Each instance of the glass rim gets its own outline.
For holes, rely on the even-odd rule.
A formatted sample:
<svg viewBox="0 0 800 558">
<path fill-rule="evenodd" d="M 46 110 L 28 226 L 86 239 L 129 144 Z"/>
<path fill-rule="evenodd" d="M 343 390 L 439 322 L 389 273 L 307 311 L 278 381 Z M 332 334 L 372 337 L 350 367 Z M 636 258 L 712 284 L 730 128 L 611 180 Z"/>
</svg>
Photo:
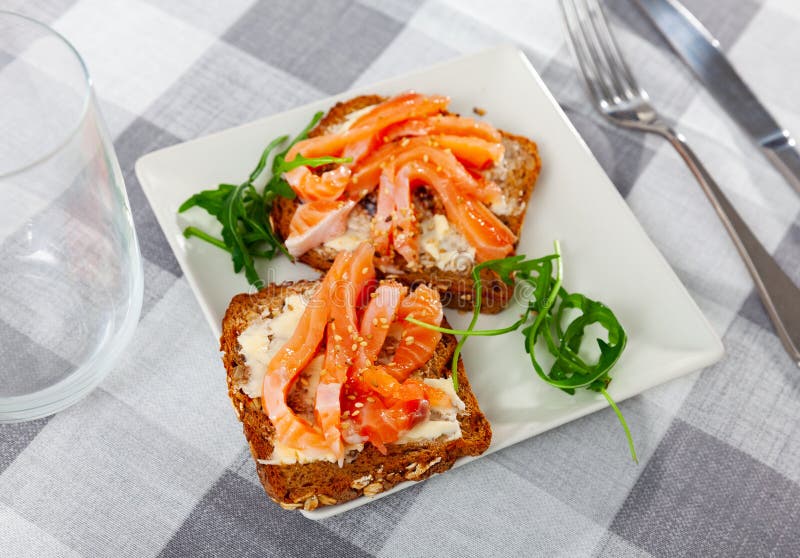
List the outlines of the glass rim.
<svg viewBox="0 0 800 558">
<path fill-rule="evenodd" d="M 83 82 L 85 86 L 82 107 L 75 122 L 68 130 L 64 136 L 54 147 L 19 167 L 0 173 L 0 180 L 22 173 L 43 163 L 57 154 L 77 135 L 85 119 L 92 101 L 93 83 L 87 67 L 83 58 L 71 42 L 59 32 L 49 25 L 29 16 L 8 10 L 0 9 L 0 19 L 5 17 L 20 20 L 44 30 L 59 40 L 76 58 L 83 74 Z"/>
</svg>

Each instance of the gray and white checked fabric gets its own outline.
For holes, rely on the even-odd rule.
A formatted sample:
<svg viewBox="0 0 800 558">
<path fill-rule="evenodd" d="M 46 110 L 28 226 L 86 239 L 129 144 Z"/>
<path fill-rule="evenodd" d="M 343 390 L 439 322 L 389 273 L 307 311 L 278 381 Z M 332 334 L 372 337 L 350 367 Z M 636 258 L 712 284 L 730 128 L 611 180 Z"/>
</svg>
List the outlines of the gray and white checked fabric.
<svg viewBox="0 0 800 558">
<path fill-rule="evenodd" d="M 86 58 L 123 168 L 145 262 L 145 305 L 135 339 L 106 381 L 79 405 L 48 419 L 0 427 L 0 556 L 553 556 L 800 556 L 800 373 L 783 353 L 738 256 L 686 168 L 665 142 L 611 127 L 590 109 L 566 45 L 556 2 L 543 0 L 311 1 L 1 0 L 0 5 L 44 20 L 66 35 Z M 227 396 L 215 341 L 134 177 L 133 162 L 145 152 L 280 111 L 349 88 L 502 42 L 522 47 L 642 223 L 723 338 L 728 352 L 719 364 L 633 398 L 621 405 L 635 433 L 642 463 L 633 465 L 620 441 L 615 417 L 608 409 L 346 514 L 318 523 L 280 509 L 265 498 Z M 621 45 L 658 107 L 675 120 L 757 234 L 796 282 L 800 282 L 800 199 L 764 160 L 626 0 L 609 2 Z M 717 36 L 739 70 L 785 126 L 800 134 L 800 5 L 794 0 L 691 0 L 686 3 Z M 1 334 L 26 338 L 0 317 Z"/>
</svg>

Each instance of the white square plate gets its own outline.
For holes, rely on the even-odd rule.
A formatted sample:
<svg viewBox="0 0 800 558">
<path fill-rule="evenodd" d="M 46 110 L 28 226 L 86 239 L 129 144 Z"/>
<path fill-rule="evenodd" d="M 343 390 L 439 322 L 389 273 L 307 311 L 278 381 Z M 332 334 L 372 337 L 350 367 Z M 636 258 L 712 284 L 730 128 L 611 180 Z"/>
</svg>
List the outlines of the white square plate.
<svg viewBox="0 0 800 558">
<path fill-rule="evenodd" d="M 500 47 L 404 76 L 348 92 L 248 124 L 154 152 L 139 159 L 135 170 L 164 232 L 215 334 L 219 336 L 222 317 L 232 296 L 250 289 L 243 275 L 234 275 L 228 254 L 196 239 L 186 241 L 181 232 L 190 223 L 210 230 L 212 219 L 198 208 L 178 217 L 176 210 L 183 201 L 198 190 L 245 179 L 267 142 L 280 135 L 300 131 L 316 110 L 326 110 L 336 102 L 364 92 L 392 95 L 407 89 L 450 95 L 454 112 L 469 114 L 476 105 L 487 110 L 487 119 L 497 127 L 535 139 L 544 165 L 529 206 L 517 253 L 537 257 L 551 252 L 554 238 L 561 241 L 566 288 L 602 301 L 612 308 L 629 334 L 628 347 L 613 372 L 609 392 L 618 401 L 717 361 L 723 355 L 723 345 L 665 260 L 648 237 L 524 55 L 513 47 Z M 572 397 L 538 380 L 525 353 L 520 333 L 498 337 L 474 338 L 467 343 L 464 358 L 472 387 L 495 433 L 488 454 L 607 406 L 601 395 L 583 390 Z M 260 268 L 261 276 L 275 282 L 317 277 L 317 273 L 306 266 L 280 258 Z M 479 329 L 511 324 L 520 310 L 513 306 L 497 316 L 481 316 Z M 318 520 L 369 502 L 364 497 L 351 502 L 304 513 Z M 466 325 L 467 316 L 450 311 L 447 318 L 456 326 Z M 620 430 L 620 459 L 628 459 L 624 438 Z"/>
</svg>

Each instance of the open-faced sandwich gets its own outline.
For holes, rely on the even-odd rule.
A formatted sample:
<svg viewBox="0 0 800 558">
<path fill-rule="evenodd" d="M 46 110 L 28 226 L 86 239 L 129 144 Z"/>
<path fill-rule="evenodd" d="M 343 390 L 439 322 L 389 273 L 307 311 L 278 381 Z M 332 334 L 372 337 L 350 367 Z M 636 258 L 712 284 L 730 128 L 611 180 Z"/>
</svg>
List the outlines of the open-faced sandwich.
<svg viewBox="0 0 800 558">
<path fill-rule="evenodd" d="M 320 281 L 271 284 L 254 294 L 239 294 L 232 300 L 224 318 L 221 342 L 230 396 L 257 465 L 258 474 L 268 495 L 286 509 L 309 509 L 344 502 L 364 495 L 373 496 L 405 480 L 420 480 L 450 468 L 458 457 L 483 453 L 490 444 L 491 428 L 472 393 L 461 360 L 457 360 L 458 386 L 457 393 L 450 375 L 456 339 L 406 320 L 410 317 L 429 325 L 447 327 L 438 290 L 422 284 L 412 289 L 392 279 L 377 281 L 374 263 L 375 248 L 364 242 L 351 251 L 338 250 L 326 275 Z"/>
<path fill-rule="evenodd" d="M 298 166 L 283 175 L 298 197 L 276 199 L 271 218 L 289 253 L 320 271 L 328 270 L 339 252 L 353 249 L 362 242 L 370 241 L 375 248 L 378 273 L 408 286 L 424 282 L 438 290 L 445 306 L 470 310 L 475 293 L 471 273 L 474 264 L 514 254 L 530 195 L 541 167 L 535 142 L 496 129 L 486 122 L 448 113 L 449 97 L 408 92 L 389 99 L 374 95 L 360 96 L 334 106 L 305 139 L 292 146 L 285 158 L 290 163 L 297 157 L 315 158 L 328 156 L 348 158 L 348 162 L 320 167 Z M 481 311 L 493 313 L 503 309 L 513 289 L 488 270 L 483 278 L 486 294 Z"/>
</svg>

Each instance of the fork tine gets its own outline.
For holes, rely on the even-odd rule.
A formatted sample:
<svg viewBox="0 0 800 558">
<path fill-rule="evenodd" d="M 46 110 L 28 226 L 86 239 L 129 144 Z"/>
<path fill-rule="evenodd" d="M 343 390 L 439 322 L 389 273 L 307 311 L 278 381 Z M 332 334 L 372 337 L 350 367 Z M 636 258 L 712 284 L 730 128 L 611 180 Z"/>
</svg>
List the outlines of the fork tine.
<svg viewBox="0 0 800 558">
<path fill-rule="evenodd" d="M 621 52 L 614 36 L 610 29 L 605 12 L 598 0 L 586 0 L 590 19 L 601 47 L 604 51 L 614 78 L 629 99 L 641 91 Z"/>
<path fill-rule="evenodd" d="M 565 23 L 570 40 L 571 45 L 581 71 L 581 73 L 593 99 L 599 105 L 608 105 L 611 101 L 611 93 L 601 79 L 599 70 L 596 65 L 581 29 L 577 8 L 573 0 L 560 0 Z"/>
<path fill-rule="evenodd" d="M 609 58 L 595 27 L 587 0 L 575 0 L 576 11 L 579 23 L 579 28 L 600 76 L 609 92 L 610 99 L 614 102 L 627 98 L 624 87 L 614 69 L 614 65 Z"/>
</svg>

